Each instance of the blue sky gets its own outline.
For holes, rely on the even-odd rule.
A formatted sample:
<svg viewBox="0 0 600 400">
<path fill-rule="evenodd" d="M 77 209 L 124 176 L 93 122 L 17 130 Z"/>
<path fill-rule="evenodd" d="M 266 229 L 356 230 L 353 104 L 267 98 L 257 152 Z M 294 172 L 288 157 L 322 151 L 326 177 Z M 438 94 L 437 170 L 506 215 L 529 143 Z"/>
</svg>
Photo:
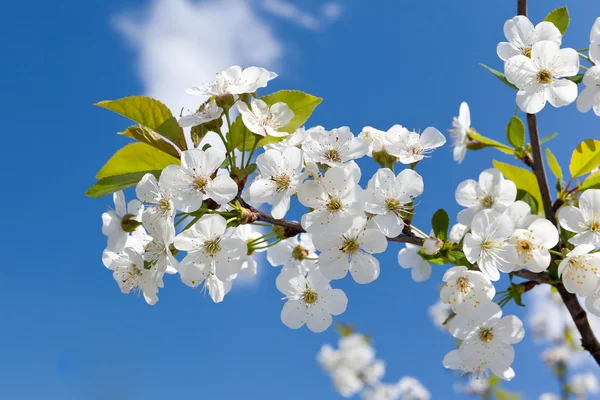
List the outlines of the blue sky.
<svg viewBox="0 0 600 400">
<path fill-rule="evenodd" d="M 205 10 L 215 29 L 204 31 L 174 12 L 154 30 L 150 11 L 157 1 L 114 0 L 79 2 L 67 0 L 59 2 L 26 1 L 5 6 L 1 31 L 6 62 L 1 63 L 3 126 L 3 177 L 5 200 L 4 277 L 0 282 L 2 325 L 0 332 L 0 398 L 45 399 L 145 399 L 181 398 L 226 399 L 330 399 L 338 396 L 314 359 L 321 345 L 338 339 L 333 329 L 321 334 L 287 329 L 278 318 L 282 304 L 274 283 L 278 270 L 261 261 L 258 282 L 233 290 L 220 305 L 181 284 L 178 277 L 167 277 L 158 305 L 149 308 L 141 298 L 122 295 L 100 258 L 105 243 L 99 215 L 112 205 L 110 198 L 88 199 L 83 194 L 104 162 L 128 141 L 114 134 L 128 126 L 128 121 L 91 105 L 97 101 L 147 93 L 163 93 L 175 110 L 190 101 L 156 81 L 193 86 L 229 64 L 247 65 L 260 62 L 281 74 L 266 90 L 299 89 L 324 98 L 308 124 L 335 127 L 348 124 L 356 134 L 367 124 L 384 130 L 397 123 L 419 131 L 430 125 L 446 130 L 463 100 L 471 105 L 473 126 L 483 134 L 503 141 L 506 124 L 514 112 L 514 92 L 477 65 L 478 61 L 501 69 L 494 47 L 503 39 L 502 24 L 516 13 L 516 1 L 413 1 L 375 2 L 343 1 L 341 15 L 325 13 L 317 1 L 302 2 L 304 16 L 288 15 L 273 2 L 231 0 L 194 6 L 200 16 Z M 336 321 L 351 323 L 372 336 L 379 356 L 387 361 L 387 382 L 408 374 L 421 380 L 437 399 L 463 398 L 451 391 L 455 376 L 441 367 L 442 356 L 454 347 L 452 337 L 434 328 L 425 310 L 437 299 L 443 268 L 436 268 L 429 282 L 417 284 L 396 264 L 397 244 L 380 257 L 382 273 L 376 282 L 361 287 L 349 278 L 333 283 L 349 294 L 348 310 Z M 508 157 L 489 151 L 470 153 L 459 168 L 453 161 L 448 146 L 417 167 L 426 184 L 415 221 L 418 226 L 429 230 L 429 216 L 441 206 L 454 215 L 460 209 L 454 200 L 455 185 L 491 166 L 490 157 L 510 162 Z M 541 134 L 560 133 L 549 145 L 565 167 L 576 144 L 587 137 L 598 137 L 599 119 L 591 113 L 582 115 L 572 106 L 557 110 L 548 106 L 539 116 Z M 535 400 L 542 390 L 553 391 L 557 388 L 529 334 L 516 348 L 515 380 L 505 386 Z M 600 13 L 598 0 L 568 1 L 573 21 L 562 44 L 569 47 L 588 47 L 589 28 Z M 538 21 L 565 0 L 536 0 L 530 6 L 531 20 Z M 171 41 L 169 37 L 187 27 L 198 34 Z M 368 180 L 376 168 L 365 159 L 363 174 Z M 237 14 L 236 27 L 227 28 L 227 13 Z M 186 53 L 186 39 L 199 47 Z M 506 310 L 524 316 L 523 310 L 510 306 Z M 225 51 L 221 47 L 230 39 L 237 42 Z"/>
</svg>

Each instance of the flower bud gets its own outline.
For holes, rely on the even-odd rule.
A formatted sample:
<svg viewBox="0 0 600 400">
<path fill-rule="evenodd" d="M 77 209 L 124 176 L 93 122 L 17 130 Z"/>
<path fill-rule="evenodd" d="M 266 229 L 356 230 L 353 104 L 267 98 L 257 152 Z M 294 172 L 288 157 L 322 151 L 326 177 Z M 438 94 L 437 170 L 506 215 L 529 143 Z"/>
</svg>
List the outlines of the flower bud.
<svg viewBox="0 0 600 400">
<path fill-rule="evenodd" d="M 135 231 L 142 223 L 141 222 L 134 219 L 137 216 L 133 214 L 127 214 L 122 218 L 121 225 L 123 231 L 130 233 Z"/>
<path fill-rule="evenodd" d="M 426 254 L 430 255 L 434 255 L 435 254 L 442 248 L 443 244 L 444 244 L 442 240 L 432 237 L 430 237 L 424 241 L 423 246 L 423 250 Z"/>
</svg>

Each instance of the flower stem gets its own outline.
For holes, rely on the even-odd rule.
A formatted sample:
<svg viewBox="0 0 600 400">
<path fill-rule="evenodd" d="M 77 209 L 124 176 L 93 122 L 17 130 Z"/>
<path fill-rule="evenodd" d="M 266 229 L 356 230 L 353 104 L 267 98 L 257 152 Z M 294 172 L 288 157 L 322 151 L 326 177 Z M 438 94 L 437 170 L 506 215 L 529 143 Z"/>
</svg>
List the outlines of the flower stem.
<svg viewBox="0 0 600 400">
<path fill-rule="evenodd" d="M 255 135 L 255 139 L 251 152 L 247 161 L 247 165 L 244 167 L 246 168 L 249 166 L 252 160 L 253 155 L 256 149 L 258 143 L 260 139 L 260 137 L 259 135 Z"/>
<path fill-rule="evenodd" d="M 236 165 L 235 148 L 228 149 L 227 145 L 226 143 L 226 148 L 231 152 L 230 163 L 232 163 L 232 168 L 235 168 Z M 228 135 L 232 134 L 231 133 L 231 123 L 229 114 L 229 110 L 225 113 L 228 130 Z"/>
</svg>

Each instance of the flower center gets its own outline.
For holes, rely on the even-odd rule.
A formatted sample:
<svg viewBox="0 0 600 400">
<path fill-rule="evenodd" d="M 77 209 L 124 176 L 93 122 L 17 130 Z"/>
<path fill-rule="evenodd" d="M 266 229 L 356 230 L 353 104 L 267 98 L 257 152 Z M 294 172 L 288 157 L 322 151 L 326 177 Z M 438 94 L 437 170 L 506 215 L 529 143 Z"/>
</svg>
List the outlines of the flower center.
<svg viewBox="0 0 600 400">
<path fill-rule="evenodd" d="M 331 212 L 336 212 L 341 210 L 343 206 L 343 205 L 340 199 L 336 198 L 331 198 L 326 204 L 326 208 Z"/>
<path fill-rule="evenodd" d="M 588 257 L 584 256 L 580 256 L 574 257 L 569 260 L 569 265 L 574 269 L 578 270 L 587 271 L 588 269 L 587 267 L 591 265 L 588 261 Z"/>
<path fill-rule="evenodd" d="M 196 177 L 195 177 L 193 182 L 192 184 L 193 188 L 201 192 L 204 192 L 208 184 L 208 180 L 206 177 L 198 176 Z"/>
<path fill-rule="evenodd" d="M 169 200 L 165 199 L 160 199 L 158 203 L 158 207 L 163 211 L 170 211 L 171 209 L 171 204 Z"/>
<path fill-rule="evenodd" d="M 552 79 L 552 74 L 549 70 L 545 69 L 541 69 L 537 74 L 537 82 L 541 84 L 548 84 L 554 81 Z"/>
<path fill-rule="evenodd" d="M 461 292 L 466 293 L 470 290 L 471 286 L 471 284 L 468 278 L 464 277 L 459 277 L 456 281 L 456 285 Z"/>
<path fill-rule="evenodd" d="M 342 248 L 340 249 L 343 253 L 348 254 L 353 254 L 357 252 L 359 250 L 360 246 L 357 240 L 357 239 L 352 238 L 348 238 L 344 240 L 344 242 Z"/>
<path fill-rule="evenodd" d="M 590 231 L 595 232 L 600 232 L 600 220 L 599 215 L 600 214 L 596 213 L 589 227 Z"/>
<path fill-rule="evenodd" d="M 493 336 L 494 337 L 492 328 L 480 328 L 479 331 L 479 336 L 480 340 L 485 341 L 483 342 L 489 343 L 493 340 Z"/>
<path fill-rule="evenodd" d="M 393 198 L 389 199 L 386 199 L 385 204 L 387 212 L 388 211 L 396 213 L 400 211 L 400 208 L 401 204 L 397 199 Z"/>
<path fill-rule="evenodd" d="M 277 192 L 281 192 L 288 189 L 290 185 L 291 179 L 287 174 L 282 174 L 280 175 L 272 178 L 276 185 L 276 190 Z"/>
<path fill-rule="evenodd" d="M 292 257 L 296 260 L 301 261 L 306 258 L 307 258 L 309 254 L 308 250 L 301 246 L 302 245 L 297 245 L 292 251 Z"/>
<path fill-rule="evenodd" d="M 522 50 L 522 54 L 529 58 L 531 58 L 531 54 L 532 50 L 531 48 L 526 48 Z"/>
<path fill-rule="evenodd" d="M 313 289 L 309 287 L 308 286 L 304 292 L 303 292 L 302 296 L 302 300 L 307 304 L 311 305 L 317 302 L 318 298 L 319 297 L 317 292 Z"/>
<path fill-rule="evenodd" d="M 215 238 L 217 239 L 206 241 L 204 244 L 204 248 L 207 253 L 212 257 L 218 252 L 221 250 L 220 243 L 221 238 Z"/>
<path fill-rule="evenodd" d="M 331 149 L 327 151 L 326 151 L 324 155 L 327 160 L 335 162 L 341 162 L 342 160 L 341 156 L 338 150 L 336 149 Z"/>
<path fill-rule="evenodd" d="M 493 197 L 490 195 L 486 195 L 481 201 L 482 206 L 487 209 L 489 209 L 493 207 L 494 203 Z"/>
<path fill-rule="evenodd" d="M 517 250 L 518 250 L 520 254 L 527 253 L 533 249 L 532 243 L 527 240 L 519 240 L 517 243 Z"/>
</svg>

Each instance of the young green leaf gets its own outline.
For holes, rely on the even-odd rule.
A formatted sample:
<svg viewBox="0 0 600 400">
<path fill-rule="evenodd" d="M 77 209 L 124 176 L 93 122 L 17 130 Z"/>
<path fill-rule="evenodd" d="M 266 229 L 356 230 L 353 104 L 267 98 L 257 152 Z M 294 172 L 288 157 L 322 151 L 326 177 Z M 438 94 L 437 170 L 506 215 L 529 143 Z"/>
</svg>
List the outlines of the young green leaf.
<svg viewBox="0 0 600 400">
<path fill-rule="evenodd" d="M 587 174 L 600 165 L 600 141 L 591 139 L 587 139 L 578 145 L 572 154 L 570 166 L 569 167 L 571 175 L 574 178 Z"/>
<path fill-rule="evenodd" d="M 502 143 L 496 141 L 492 139 L 486 137 L 476 132 L 472 131 L 468 133 L 471 139 L 478 141 L 488 146 L 493 147 L 506 154 L 513 155 L 514 153 L 514 149 Z"/>
<path fill-rule="evenodd" d="M 503 73 L 487 66 L 487 65 L 480 63 L 478 64 L 483 67 L 493 74 L 495 76 L 501 81 L 510 87 L 516 90 L 519 90 L 516 86 L 512 84 L 508 81 Z"/>
<path fill-rule="evenodd" d="M 133 96 L 115 100 L 100 101 L 94 105 L 111 110 L 136 122 L 147 127 L 168 139 L 175 144 L 182 150 L 186 150 L 187 148 L 183 131 L 169 109 L 161 102 L 152 98 L 141 96 Z"/>
<path fill-rule="evenodd" d="M 546 156 L 546 160 L 549 166 L 555 177 L 559 180 L 563 179 L 563 175 L 562 170 L 556 158 L 549 148 L 545 149 Z"/>
<path fill-rule="evenodd" d="M 445 241 L 447 240 L 447 236 L 450 220 L 449 222 L 449 217 L 447 213 L 444 209 L 439 209 L 433 214 L 432 219 L 432 227 L 435 237 L 441 240 Z"/>
<path fill-rule="evenodd" d="M 570 18 L 568 10 L 566 6 L 559 8 L 555 9 L 548 14 L 544 19 L 544 21 L 552 22 L 558 29 L 564 35 L 568 27 L 570 22 Z"/>
<path fill-rule="evenodd" d="M 136 125 L 128 128 L 122 132 L 118 132 L 118 134 L 126 136 L 135 139 L 139 141 L 150 145 L 174 157 L 179 158 L 180 156 L 178 151 L 169 143 L 165 140 L 159 135 L 151 129 L 141 125 Z"/>
<path fill-rule="evenodd" d="M 180 164 L 180 160 L 161 151 L 145 143 L 138 142 L 129 144 L 117 151 L 101 169 L 97 174 L 96 178 L 100 179 L 108 177 L 134 173 L 143 171 L 156 170 L 162 170 L 167 166 L 173 164 Z"/>
<path fill-rule="evenodd" d="M 516 116 L 513 116 L 509 122 L 506 129 L 507 134 L 507 138 L 510 144 L 511 144 L 516 148 L 523 148 L 525 141 L 525 128 L 524 124 L 522 120 Z"/>
<path fill-rule="evenodd" d="M 600 189 L 600 171 L 596 171 L 588 176 L 586 178 L 582 183 L 579 188 L 579 190 L 594 189 Z"/>
<path fill-rule="evenodd" d="M 533 173 L 529 170 L 494 160 L 493 163 L 494 167 L 501 171 L 506 178 L 514 182 L 517 188 L 529 193 L 536 201 L 539 206 L 538 214 L 543 211 L 543 205 L 541 195 L 538 184 L 537 179 Z"/>
<path fill-rule="evenodd" d="M 158 179 L 162 171 L 160 170 L 149 170 L 116 176 L 112 176 L 100 179 L 91 187 L 86 191 L 86 195 L 93 198 L 98 198 L 136 185 L 146 173 L 151 173 Z"/>
<path fill-rule="evenodd" d="M 565 79 L 567 79 L 577 84 L 581 83 L 583 80 L 584 74 L 577 74 L 577 75 L 569 77 L 565 77 Z"/>
<path fill-rule="evenodd" d="M 549 141 L 557 137 L 558 136 L 558 132 L 553 132 L 543 137 L 540 141 L 541 144 L 544 144 Z"/>
</svg>

